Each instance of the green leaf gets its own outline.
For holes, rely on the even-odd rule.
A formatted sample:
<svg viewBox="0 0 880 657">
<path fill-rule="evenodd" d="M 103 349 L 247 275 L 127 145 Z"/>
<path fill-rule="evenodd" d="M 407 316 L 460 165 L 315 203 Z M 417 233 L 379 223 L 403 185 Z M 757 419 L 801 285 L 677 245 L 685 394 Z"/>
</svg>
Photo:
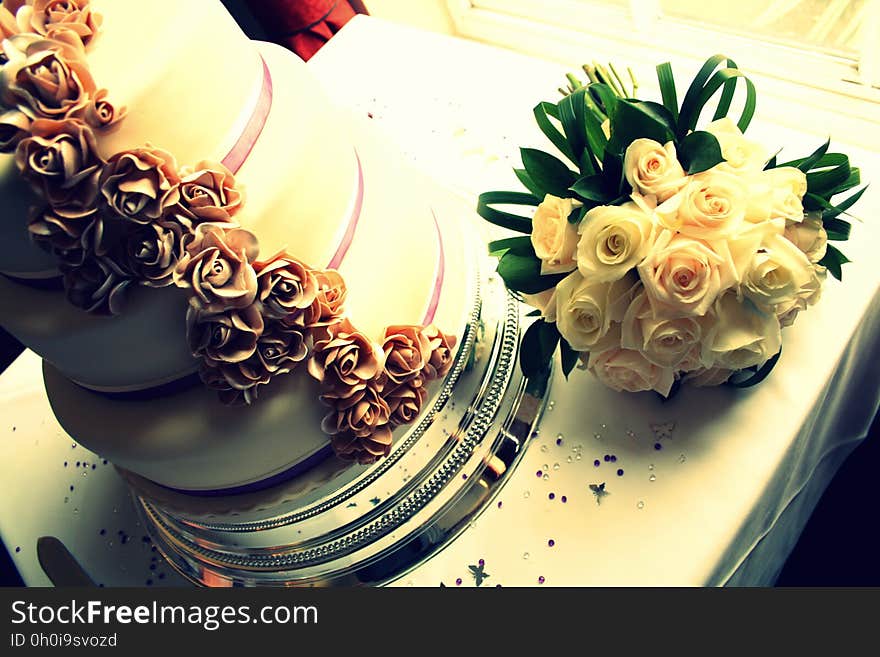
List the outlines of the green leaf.
<svg viewBox="0 0 880 657">
<path fill-rule="evenodd" d="M 715 55 L 707 60 L 690 85 L 683 101 L 679 115 L 677 126 L 677 136 L 682 139 L 695 128 L 702 110 L 714 94 L 721 88 L 722 93 L 713 119 L 719 119 L 727 115 L 739 79 L 743 79 L 746 89 L 746 97 L 740 118 L 737 123 L 741 131 L 745 132 L 754 114 L 756 103 L 756 92 L 753 84 L 736 66 L 735 62 L 723 55 Z M 727 68 L 715 70 L 726 62 Z"/>
<path fill-rule="evenodd" d="M 694 131 L 680 141 L 677 151 L 678 156 L 688 174 L 695 174 L 707 170 L 724 161 L 719 143 L 716 137 L 709 132 L 701 131 Z"/>
<path fill-rule="evenodd" d="M 828 198 L 832 197 L 837 194 L 847 191 L 861 183 L 860 170 L 858 167 L 851 167 L 849 176 L 846 181 L 845 181 L 828 192 Z"/>
<path fill-rule="evenodd" d="M 564 163 L 552 155 L 536 149 L 526 148 L 520 148 L 523 163 L 528 174 L 537 187 L 545 192 L 560 197 L 565 197 L 568 189 L 577 178 L 577 174 L 569 169 Z"/>
<path fill-rule="evenodd" d="M 586 144 L 586 132 L 584 128 L 584 117 L 586 113 L 586 108 L 584 97 L 586 90 L 582 88 L 567 96 L 560 101 L 557 106 L 559 111 L 560 120 L 564 132 L 573 154 L 579 161 Z"/>
<path fill-rule="evenodd" d="M 608 149 L 605 153 L 602 170 L 607 192 L 612 196 L 628 196 L 631 190 L 631 188 L 626 180 L 623 169 L 623 156 Z M 610 204 L 617 204 L 613 202 Z"/>
<path fill-rule="evenodd" d="M 789 161 L 779 165 L 781 167 L 790 166 L 798 168 L 805 173 L 818 163 L 826 153 L 830 145 L 830 137 L 826 142 L 816 149 L 810 156 Z"/>
<path fill-rule="evenodd" d="M 549 369 L 551 358 L 559 342 L 560 336 L 555 324 L 546 322 L 542 320 L 536 320 L 527 330 L 523 337 L 520 349 L 520 364 L 524 375 L 529 378 L 545 374 Z"/>
<path fill-rule="evenodd" d="M 534 182 L 525 169 L 519 169 L 515 168 L 514 173 L 520 181 L 531 193 L 537 197 L 543 197 L 543 192 Z"/>
<path fill-rule="evenodd" d="M 826 254 L 818 264 L 827 268 L 830 273 L 838 280 L 842 282 L 842 265 L 851 261 L 846 256 L 835 247 L 829 244 L 827 248 Z"/>
<path fill-rule="evenodd" d="M 489 254 L 494 257 L 500 257 L 509 251 L 518 255 L 533 255 L 534 253 L 531 243 L 531 238 L 528 236 L 519 236 L 491 241 L 488 245 Z"/>
<path fill-rule="evenodd" d="M 608 198 L 605 189 L 606 182 L 604 176 L 600 174 L 585 176 L 577 180 L 569 189 L 574 192 L 582 199 L 586 202 L 591 202 L 595 205 L 602 205 Z"/>
<path fill-rule="evenodd" d="M 834 205 L 828 204 L 830 206 L 825 209 L 822 214 L 823 220 L 832 219 L 845 212 L 860 199 L 863 194 L 867 189 L 867 185 L 864 186 L 842 201 Z"/>
<path fill-rule="evenodd" d="M 613 120 L 617 110 L 618 103 L 620 99 L 609 86 L 603 83 L 593 83 L 587 88 L 591 98 L 598 106 L 601 111 L 608 119 Z"/>
<path fill-rule="evenodd" d="M 806 175 L 808 191 L 820 195 L 824 195 L 839 185 L 845 183 L 849 178 L 851 168 L 848 156 L 838 153 L 833 153 L 826 156 L 828 164 L 819 169 L 813 169 Z"/>
<path fill-rule="evenodd" d="M 849 222 L 835 218 L 823 219 L 823 226 L 826 231 L 828 240 L 839 241 L 845 241 L 849 239 L 851 229 L 851 225 Z"/>
<path fill-rule="evenodd" d="M 592 114 L 587 112 L 587 88 L 582 88 L 562 99 L 558 105 L 560 118 L 567 140 L 583 174 L 595 173 L 597 169 L 597 162 L 593 144 L 604 146 L 604 134 L 601 130 L 600 125 Z M 593 143 L 591 144 L 591 134 Z"/>
<path fill-rule="evenodd" d="M 540 102 L 533 110 L 536 122 L 543 133 L 559 150 L 564 155 L 575 164 L 579 164 L 571 147 L 565 137 L 554 124 L 550 121 L 549 116 L 558 117 L 558 109 L 556 105 L 546 102 Z"/>
<path fill-rule="evenodd" d="M 781 347 L 780 350 L 759 368 L 755 367 L 737 371 L 731 376 L 726 385 L 737 388 L 745 388 L 754 386 L 764 380 L 771 372 L 777 363 L 781 355 Z"/>
<path fill-rule="evenodd" d="M 541 262 L 534 254 L 528 255 L 522 255 L 508 251 L 501 258 L 498 264 L 497 271 L 509 289 L 515 291 L 527 294 L 536 294 L 553 287 L 567 275 L 565 274 L 541 275 Z"/>
<path fill-rule="evenodd" d="M 526 314 L 526 317 L 539 317 L 542 315 L 542 311 L 540 309 L 536 309 L 531 311 Z"/>
<path fill-rule="evenodd" d="M 477 212 L 479 216 L 493 224 L 518 232 L 529 234 L 533 231 L 531 219 L 496 209 L 492 206 L 497 204 L 504 205 L 518 205 L 537 206 L 543 200 L 531 194 L 516 192 L 484 192 L 478 196 Z"/>
<path fill-rule="evenodd" d="M 672 68 L 670 62 L 665 62 L 656 67 L 658 82 L 660 87 L 663 104 L 672 116 L 674 121 L 677 123 L 679 115 L 679 109 L 676 90 Z"/>
<path fill-rule="evenodd" d="M 635 139 L 642 138 L 652 139 L 662 144 L 673 139 L 673 134 L 665 122 L 657 117 L 653 107 L 644 104 L 620 99 L 617 105 L 617 110 L 611 124 L 611 138 L 607 148 L 616 154 L 622 155 L 626 149 Z"/>
<path fill-rule="evenodd" d="M 565 339 L 560 338 L 560 353 L 563 373 L 566 379 L 577 364 L 580 355 L 579 352 L 575 351 Z"/>
</svg>

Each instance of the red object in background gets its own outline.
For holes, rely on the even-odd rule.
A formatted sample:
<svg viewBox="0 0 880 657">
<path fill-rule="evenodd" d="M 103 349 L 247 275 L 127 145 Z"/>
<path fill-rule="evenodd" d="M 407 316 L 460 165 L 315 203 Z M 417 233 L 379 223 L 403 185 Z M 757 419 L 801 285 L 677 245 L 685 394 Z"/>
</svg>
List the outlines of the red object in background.
<svg viewBox="0 0 880 657">
<path fill-rule="evenodd" d="M 304 60 L 308 60 L 316 52 L 357 13 L 368 13 L 362 3 L 354 0 L 248 0 L 247 4 L 251 12 L 266 32 L 271 40 L 292 50 Z"/>
</svg>

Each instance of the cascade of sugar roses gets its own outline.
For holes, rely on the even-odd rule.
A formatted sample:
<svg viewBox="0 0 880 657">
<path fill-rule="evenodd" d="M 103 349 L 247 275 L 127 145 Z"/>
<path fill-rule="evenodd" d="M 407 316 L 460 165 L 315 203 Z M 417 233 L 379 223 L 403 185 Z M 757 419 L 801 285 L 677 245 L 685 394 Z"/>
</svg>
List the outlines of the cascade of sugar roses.
<svg viewBox="0 0 880 657">
<path fill-rule="evenodd" d="M 582 83 L 572 75 L 559 103 L 541 102 L 533 110 L 537 124 L 559 154 L 522 147 L 522 165 L 515 173 L 527 191 L 489 191 L 480 195 L 477 211 L 487 221 L 522 235 L 492 241 L 488 251 L 499 260 L 497 270 L 507 287 L 533 308 L 535 319 L 524 335 L 519 361 L 527 377 L 546 372 L 557 349 L 566 378 L 578 363 L 614 390 L 632 392 L 652 390 L 668 399 L 683 383 L 702 386 L 727 384 L 745 388 L 764 380 L 776 363 L 782 351 L 782 328 L 792 325 L 799 313 L 817 302 L 828 273 L 840 280 L 847 257 L 829 241 L 847 241 L 851 227 L 846 214 L 863 193 L 859 172 L 844 154 L 829 152 L 830 140 L 805 157 L 784 162 L 744 134 L 756 110 L 756 88 L 730 58 L 719 54 L 705 61 L 679 104 L 672 68 L 667 62 L 656 67 L 662 102 L 639 100 L 613 68 L 584 66 L 589 81 Z M 729 116 L 736 93 L 743 96 L 738 118 Z M 716 103 L 712 120 L 700 120 L 709 101 Z M 534 207 L 533 212 L 516 212 L 514 206 Z"/>
</svg>

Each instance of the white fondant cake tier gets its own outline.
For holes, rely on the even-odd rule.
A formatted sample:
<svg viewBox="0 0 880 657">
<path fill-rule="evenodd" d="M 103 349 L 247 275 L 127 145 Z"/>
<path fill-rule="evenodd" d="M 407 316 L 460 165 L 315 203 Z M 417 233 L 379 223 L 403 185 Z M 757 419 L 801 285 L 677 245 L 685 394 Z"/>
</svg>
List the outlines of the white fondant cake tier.
<svg viewBox="0 0 880 657">
<path fill-rule="evenodd" d="M 214 392 L 198 385 L 173 393 L 141 396 L 102 394 L 73 383 L 49 363 L 43 365 L 46 390 L 56 418 L 68 434 L 92 451 L 119 466 L 166 487 L 196 491 L 235 488 L 259 482 L 307 462 L 308 468 L 297 473 L 300 488 L 306 490 L 311 479 L 339 470 L 338 466 L 320 465 L 327 457 L 336 460 L 327 450 L 329 440 L 319 427 L 326 409 L 318 400 L 319 388 L 303 367 L 268 384 L 252 406 L 227 406 L 221 403 Z M 453 335 L 460 336 L 466 328 L 477 294 L 474 243 L 466 238 L 461 225 L 462 206 L 437 199 L 436 205 L 419 207 L 422 213 L 436 212 L 442 228 L 445 258 L 444 280 L 435 322 Z M 414 180 L 418 177 L 410 170 L 405 180 Z M 374 322 L 386 315 L 376 310 Z M 430 390 L 435 394 L 440 384 L 433 383 Z M 313 474 L 310 468 L 321 466 Z M 423 413 L 431 406 L 426 402 Z M 311 458 L 322 453 L 324 458 Z"/>
<path fill-rule="evenodd" d="M 130 112 L 115 131 L 98 139 L 101 156 L 149 143 L 175 154 L 179 166 L 222 160 L 259 116 L 266 117 L 255 139 L 248 142 L 235 180 L 245 193 L 245 204 L 234 220 L 258 237 L 262 259 L 284 250 L 314 268 L 337 268 L 347 284 L 346 315 L 357 329 L 380 342 L 386 325 L 434 323 L 447 333 L 458 335 L 465 325 L 475 294 L 471 263 L 458 221 L 462 210 L 387 147 L 387 140 L 364 119 L 356 121 L 334 109 L 302 60 L 278 46 L 249 42 L 219 2 L 212 0 L 132 2 L 93 0 L 92 7 L 105 15 L 101 34 L 90 47 L 88 60 L 97 83 Z M 21 184 L 8 155 L 0 158 L 0 188 L 12 198 L 0 211 L 0 270 L 13 278 L 0 277 L 0 324 L 44 358 L 47 390 L 57 418 L 73 438 L 121 467 L 168 487 L 191 490 L 220 489 L 250 484 L 288 470 L 329 446 L 319 424 L 325 412 L 305 365 L 265 387 L 252 407 L 224 407 L 214 392 L 199 385 L 157 395 L 155 388 L 193 374 L 198 364 L 186 343 L 186 298 L 178 288 L 131 287 L 123 313 L 113 317 L 93 316 L 69 304 L 61 290 L 43 289 L 15 278 L 51 278 L 46 255 L 26 240 L 27 209 L 35 196 Z"/>
</svg>

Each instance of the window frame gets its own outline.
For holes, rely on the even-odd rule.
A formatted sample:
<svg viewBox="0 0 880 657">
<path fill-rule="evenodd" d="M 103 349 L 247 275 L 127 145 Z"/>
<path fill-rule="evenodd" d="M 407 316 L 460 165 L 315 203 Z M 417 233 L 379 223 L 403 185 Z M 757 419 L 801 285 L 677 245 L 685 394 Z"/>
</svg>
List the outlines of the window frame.
<svg viewBox="0 0 880 657">
<path fill-rule="evenodd" d="M 640 96 L 657 92 L 653 69 L 664 60 L 672 62 L 678 85 L 687 82 L 706 57 L 720 52 L 732 56 L 758 85 L 760 113 L 768 120 L 790 124 L 793 112 L 806 131 L 860 143 L 880 152 L 880 89 L 861 81 L 858 61 L 815 50 L 810 51 L 725 32 L 660 15 L 659 0 L 629 0 L 629 8 L 584 0 L 513 0 L 445 0 L 458 35 L 576 67 L 595 60 L 629 66 L 639 71 Z M 877 57 L 875 43 L 861 54 Z M 874 0 L 874 14 L 880 13 L 880 0 Z M 640 16 L 633 21 L 631 11 Z"/>
</svg>

